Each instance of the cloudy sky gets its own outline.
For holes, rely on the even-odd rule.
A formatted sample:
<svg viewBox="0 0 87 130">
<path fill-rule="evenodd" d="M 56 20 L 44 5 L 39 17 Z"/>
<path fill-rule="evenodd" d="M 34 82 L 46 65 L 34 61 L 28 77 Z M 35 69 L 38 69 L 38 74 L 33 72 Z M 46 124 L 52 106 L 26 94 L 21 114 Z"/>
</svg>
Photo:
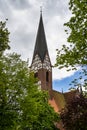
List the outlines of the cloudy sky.
<svg viewBox="0 0 87 130">
<path fill-rule="evenodd" d="M 64 28 L 63 24 L 68 21 L 71 16 L 71 13 L 68 8 L 68 4 L 69 0 L 0 0 L 0 22 L 1 20 L 5 21 L 5 19 L 8 19 L 7 26 L 10 32 L 10 44 L 11 48 L 10 52 L 17 52 L 19 55 L 20 53 L 23 60 L 27 60 L 28 57 L 29 59 L 29 64 L 31 64 L 32 57 L 35 43 L 38 26 L 39 22 L 40 14 L 40 6 L 42 6 L 43 14 L 43 19 L 46 36 L 47 43 L 51 60 L 51 61 L 54 66 L 56 59 L 56 50 L 57 48 L 60 49 L 62 45 L 67 43 L 67 36 L 65 32 L 64 31 L 65 28 Z M 66 71 L 66 68 L 59 70 L 56 68 L 54 68 L 53 71 L 53 88 L 56 90 L 62 91 L 62 89 L 65 91 L 67 91 L 69 87 L 68 82 L 70 82 L 75 76 L 77 72 L 73 71 L 69 72 Z"/>
</svg>

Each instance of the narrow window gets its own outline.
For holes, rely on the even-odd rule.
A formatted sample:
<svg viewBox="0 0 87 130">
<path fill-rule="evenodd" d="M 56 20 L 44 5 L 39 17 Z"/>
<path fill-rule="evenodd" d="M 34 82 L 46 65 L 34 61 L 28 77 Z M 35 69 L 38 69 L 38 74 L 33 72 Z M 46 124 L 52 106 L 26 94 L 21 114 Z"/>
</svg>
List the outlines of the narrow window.
<svg viewBox="0 0 87 130">
<path fill-rule="evenodd" d="M 34 75 L 35 78 L 38 78 L 38 74 L 37 71 Z"/>
<path fill-rule="evenodd" d="M 46 75 L 46 82 L 49 82 L 49 72 L 47 70 Z"/>
</svg>

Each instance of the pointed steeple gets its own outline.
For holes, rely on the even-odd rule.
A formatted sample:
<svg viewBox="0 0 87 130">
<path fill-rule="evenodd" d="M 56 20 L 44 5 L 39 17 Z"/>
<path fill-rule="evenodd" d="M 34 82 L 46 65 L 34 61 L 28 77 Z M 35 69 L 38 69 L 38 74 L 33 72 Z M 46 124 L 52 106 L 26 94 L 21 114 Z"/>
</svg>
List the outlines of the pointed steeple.
<svg viewBox="0 0 87 130">
<path fill-rule="evenodd" d="M 41 11 L 40 18 L 38 30 L 36 40 L 34 52 L 33 58 L 34 60 L 35 55 L 38 54 L 39 58 L 40 56 L 41 62 L 43 62 L 45 57 L 46 53 L 48 53 L 47 45 L 46 40 L 44 28 L 42 14 L 42 9 Z"/>
<path fill-rule="evenodd" d="M 37 34 L 35 46 L 34 50 L 33 57 L 30 69 L 34 72 L 34 76 L 37 77 L 40 82 L 41 89 L 44 90 L 48 91 L 50 96 L 52 95 L 52 67 L 48 51 L 46 40 L 44 28 L 42 16 L 42 7 L 41 9 L 40 13 L 41 11 L 39 25 Z"/>
</svg>

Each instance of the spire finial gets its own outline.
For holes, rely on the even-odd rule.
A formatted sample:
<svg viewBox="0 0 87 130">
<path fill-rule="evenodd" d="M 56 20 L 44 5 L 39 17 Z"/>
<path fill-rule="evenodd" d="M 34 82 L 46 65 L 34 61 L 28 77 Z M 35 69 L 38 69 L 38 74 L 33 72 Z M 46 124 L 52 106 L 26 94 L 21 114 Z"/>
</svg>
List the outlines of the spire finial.
<svg viewBox="0 0 87 130">
<path fill-rule="evenodd" d="M 42 14 L 42 6 L 40 6 L 40 14 Z"/>
</svg>

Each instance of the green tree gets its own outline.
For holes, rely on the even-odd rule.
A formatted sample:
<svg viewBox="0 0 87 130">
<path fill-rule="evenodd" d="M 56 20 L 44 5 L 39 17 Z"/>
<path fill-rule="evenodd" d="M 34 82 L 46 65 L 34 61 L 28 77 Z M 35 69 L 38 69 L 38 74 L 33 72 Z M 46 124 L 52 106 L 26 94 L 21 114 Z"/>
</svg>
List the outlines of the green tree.
<svg viewBox="0 0 87 130">
<path fill-rule="evenodd" d="M 65 129 L 68 130 L 87 130 L 87 98 L 82 95 L 77 95 L 71 102 L 67 104 L 66 108 L 62 110 L 61 115 L 60 115 Z"/>
<path fill-rule="evenodd" d="M 23 91 L 23 86 L 24 88 L 23 84 L 25 81 L 26 74 L 27 70 L 26 63 L 22 61 L 21 60 L 17 54 L 10 55 L 10 54 L 6 56 L 2 56 L 0 59 L 0 129 L 3 130 L 14 130 L 16 126 L 17 120 L 18 122 L 20 108 L 19 99 L 23 96 L 24 92 Z"/>
<path fill-rule="evenodd" d="M 87 87 L 87 4 L 86 0 L 70 0 L 69 4 L 69 8 L 72 12 L 73 15 L 72 16 L 69 21 L 70 22 L 68 22 L 64 24 L 67 28 L 68 26 L 68 30 L 64 30 L 68 33 L 69 36 L 67 40 L 68 42 L 68 44 L 67 45 L 63 45 L 61 50 L 57 50 L 56 66 L 59 66 L 59 68 L 66 67 L 72 66 L 71 67 L 73 68 L 71 69 L 76 69 L 77 66 L 80 66 L 81 68 L 80 76 L 78 81 L 76 82 L 76 79 L 74 83 L 78 83 L 77 84 L 78 86 L 79 80 L 83 79 L 84 80 L 83 82 L 83 86 Z M 68 71 L 70 70 L 68 69 L 67 69 Z"/>
<path fill-rule="evenodd" d="M 56 122 L 60 119 L 59 118 L 58 114 L 54 112 L 53 108 L 48 104 L 48 94 L 46 92 L 42 91 L 35 92 L 34 90 L 33 94 L 30 95 L 32 96 L 27 95 L 24 100 L 23 102 L 22 100 L 22 110 L 23 108 L 22 119 L 21 117 L 22 121 L 21 124 L 24 125 L 20 127 L 23 129 L 25 129 L 29 130 L 27 129 L 36 130 L 50 130 L 57 129 L 54 124 Z"/>
<path fill-rule="evenodd" d="M 38 88 L 37 81 L 34 77 L 32 73 L 31 74 L 27 62 L 21 60 L 19 55 L 18 55 L 14 53 L 13 54 L 9 54 L 5 56 L 3 55 L 0 59 L 0 129 L 3 130 L 26 130 L 30 129 L 34 130 L 38 129 L 42 130 L 47 129 L 51 130 L 55 129 L 54 123 L 55 122 L 59 119 L 58 116 L 58 114 L 54 112 L 53 108 L 48 104 L 48 97 L 46 92 L 42 91 Z"/>
<path fill-rule="evenodd" d="M 6 49 L 10 49 L 10 46 L 8 45 L 9 41 L 9 34 L 10 34 L 7 28 L 6 27 L 6 21 L 4 22 L 0 21 L 0 57 Z"/>
</svg>

